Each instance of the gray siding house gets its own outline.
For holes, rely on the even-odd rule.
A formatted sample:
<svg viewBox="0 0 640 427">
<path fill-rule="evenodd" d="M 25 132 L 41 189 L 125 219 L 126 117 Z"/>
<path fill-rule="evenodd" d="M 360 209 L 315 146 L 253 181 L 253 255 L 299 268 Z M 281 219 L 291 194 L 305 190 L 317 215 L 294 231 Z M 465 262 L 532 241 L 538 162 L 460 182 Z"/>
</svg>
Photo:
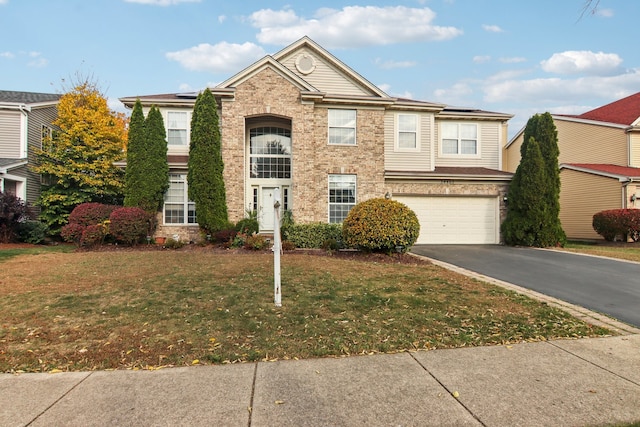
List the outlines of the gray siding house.
<svg viewBox="0 0 640 427">
<path fill-rule="evenodd" d="M 50 135 L 53 129 L 51 123 L 57 118 L 57 105 L 61 96 L 57 94 L 26 92 L 0 90 L 0 191 L 14 194 L 33 206 L 40 194 L 40 179 L 39 175 L 31 171 L 29 166 L 36 161 L 35 149 L 42 147 L 43 136 Z"/>
</svg>

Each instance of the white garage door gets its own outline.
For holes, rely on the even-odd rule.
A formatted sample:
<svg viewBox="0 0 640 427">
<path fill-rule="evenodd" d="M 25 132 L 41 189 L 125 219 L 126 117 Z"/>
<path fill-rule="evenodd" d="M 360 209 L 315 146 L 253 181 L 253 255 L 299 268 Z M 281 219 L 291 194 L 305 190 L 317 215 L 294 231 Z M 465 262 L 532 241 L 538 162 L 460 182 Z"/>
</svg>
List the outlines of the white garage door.
<svg viewBox="0 0 640 427">
<path fill-rule="evenodd" d="M 420 235 L 416 243 L 429 244 L 492 244 L 499 243 L 497 197 L 456 197 L 398 196 L 393 199 L 405 204 L 415 212 L 420 223 Z"/>
</svg>

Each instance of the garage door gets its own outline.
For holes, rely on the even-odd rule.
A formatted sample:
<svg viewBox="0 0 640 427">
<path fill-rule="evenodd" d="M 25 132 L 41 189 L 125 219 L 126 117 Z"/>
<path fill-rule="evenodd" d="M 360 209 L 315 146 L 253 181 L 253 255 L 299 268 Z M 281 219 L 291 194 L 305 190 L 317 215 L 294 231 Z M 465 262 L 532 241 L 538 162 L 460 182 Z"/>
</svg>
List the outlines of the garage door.
<svg viewBox="0 0 640 427">
<path fill-rule="evenodd" d="M 416 243 L 429 244 L 492 244 L 499 243 L 498 226 L 498 210 L 496 197 L 451 197 L 399 196 L 394 199 L 409 206 L 416 214 L 421 226 L 420 235 Z"/>
</svg>

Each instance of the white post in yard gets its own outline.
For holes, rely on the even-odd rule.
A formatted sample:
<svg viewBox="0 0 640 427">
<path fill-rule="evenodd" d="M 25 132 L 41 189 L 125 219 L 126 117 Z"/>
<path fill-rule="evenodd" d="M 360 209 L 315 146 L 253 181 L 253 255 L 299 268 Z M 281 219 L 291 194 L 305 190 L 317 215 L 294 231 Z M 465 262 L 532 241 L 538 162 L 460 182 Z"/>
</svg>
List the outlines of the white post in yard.
<svg viewBox="0 0 640 427">
<path fill-rule="evenodd" d="M 280 188 L 276 187 L 274 191 L 274 241 L 272 249 L 274 253 L 274 302 L 276 307 L 281 307 L 281 272 L 280 263 L 281 247 L 280 224 Z"/>
</svg>

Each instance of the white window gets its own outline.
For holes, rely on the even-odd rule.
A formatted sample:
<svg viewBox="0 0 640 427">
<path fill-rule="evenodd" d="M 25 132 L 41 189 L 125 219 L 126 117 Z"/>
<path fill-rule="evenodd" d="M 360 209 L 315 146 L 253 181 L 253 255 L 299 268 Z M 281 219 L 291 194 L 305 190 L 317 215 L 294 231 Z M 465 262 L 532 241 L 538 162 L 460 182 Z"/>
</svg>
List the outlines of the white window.
<svg viewBox="0 0 640 427">
<path fill-rule="evenodd" d="M 250 170 L 251 178 L 284 179 L 291 179 L 291 164 L 292 150 L 291 131 L 287 129 L 275 127 L 259 127 L 250 130 Z"/>
<path fill-rule="evenodd" d="M 342 223 L 350 210 L 356 203 L 356 175 L 329 175 L 329 223 Z"/>
<path fill-rule="evenodd" d="M 334 145 L 356 145 L 356 110 L 334 109 L 328 109 L 328 143 Z"/>
<path fill-rule="evenodd" d="M 167 135 L 168 145 L 181 146 L 189 145 L 189 123 L 188 112 L 181 112 L 169 111 L 167 114 Z"/>
<path fill-rule="evenodd" d="M 461 123 L 441 123 L 441 155 L 449 155 L 477 156 L 479 153 L 478 132 L 478 128 L 477 124 Z"/>
<path fill-rule="evenodd" d="M 397 127 L 396 146 L 398 150 L 407 151 L 419 151 L 418 140 L 418 116 L 414 114 L 397 114 Z"/>
<path fill-rule="evenodd" d="M 195 203 L 188 199 L 188 189 L 187 185 L 186 174 L 170 174 L 169 177 L 170 184 L 169 188 L 165 194 L 164 203 L 164 224 L 196 224 Z"/>
</svg>

